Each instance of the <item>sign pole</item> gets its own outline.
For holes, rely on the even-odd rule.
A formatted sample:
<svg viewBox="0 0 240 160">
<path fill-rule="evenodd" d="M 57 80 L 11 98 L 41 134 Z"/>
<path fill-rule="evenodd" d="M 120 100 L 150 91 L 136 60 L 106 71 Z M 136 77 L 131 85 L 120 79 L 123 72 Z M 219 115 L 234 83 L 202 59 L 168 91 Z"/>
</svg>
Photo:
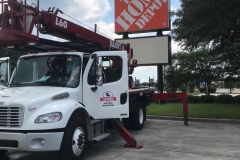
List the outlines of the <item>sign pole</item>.
<svg viewBox="0 0 240 160">
<path fill-rule="evenodd" d="M 157 65 L 157 69 L 158 81 L 158 94 L 159 92 L 160 90 L 160 93 L 163 93 L 163 65 Z M 163 101 L 159 100 L 159 104 L 162 104 Z"/>
<path fill-rule="evenodd" d="M 128 32 L 124 32 L 123 35 L 123 39 L 128 39 L 129 37 L 128 36 Z"/>
<path fill-rule="evenodd" d="M 157 69 L 158 83 L 158 94 L 160 89 L 160 93 L 163 93 L 163 88 L 164 90 L 163 83 L 163 65 L 157 65 Z M 159 36 L 162 36 L 163 35 L 162 30 L 157 30 L 157 34 L 155 35 Z M 159 100 L 160 105 L 163 101 Z"/>
<path fill-rule="evenodd" d="M 164 89 L 163 84 L 163 66 L 161 65 L 157 65 L 158 79 L 158 91 L 159 89 L 160 93 L 163 93 L 163 87 Z"/>
</svg>

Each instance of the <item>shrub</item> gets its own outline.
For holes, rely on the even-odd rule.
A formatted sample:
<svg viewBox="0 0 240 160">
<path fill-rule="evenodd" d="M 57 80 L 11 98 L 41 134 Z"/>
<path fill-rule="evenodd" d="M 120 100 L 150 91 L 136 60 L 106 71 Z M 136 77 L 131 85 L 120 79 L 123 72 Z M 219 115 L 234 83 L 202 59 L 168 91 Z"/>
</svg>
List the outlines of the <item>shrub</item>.
<svg viewBox="0 0 240 160">
<path fill-rule="evenodd" d="M 233 97 L 230 95 L 220 95 L 216 96 L 216 97 L 214 101 L 216 103 L 220 103 L 229 104 L 233 102 Z"/>
<path fill-rule="evenodd" d="M 200 93 L 200 92 L 197 88 L 196 90 L 195 88 L 194 93 Z"/>
<path fill-rule="evenodd" d="M 233 97 L 233 103 L 240 104 L 240 95 Z"/>
<path fill-rule="evenodd" d="M 198 96 L 196 96 L 188 95 L 187 100 L 188 98 L 188 103 L 198 103 L 200 101 L 200 97 Z"/>
<path fill-rule="evenodd" d="M 199 88 L 199 92 L 201 93 L 205 93 L 205 88 Z"/>
<path fill-rule="evenodd" d="M 216 87 L 213 85 L 211 85 L 210 88 L 210 93 L 216 93 Z M 199 88 L 200 93 L 205 93 L 205 88 Z"/>
<path fill-rule="evenodd" d="M 202 95 L 200 98 L 200 102 L 207 103 L 213 103 L 215 98 L 217 97 L 212 95 L 205 96 L 207 95 Z"/>
<path fill-rule="evenodd" d="M 182 100 L 169 100 L 166 102 L 171 103 L 182 103 Z"/>
<path fill-rule="evenodd" d="M 213 85 L 211 85 L 210 88 L 210 93 L 216 93 L 216 87 Z"/>
</svg>

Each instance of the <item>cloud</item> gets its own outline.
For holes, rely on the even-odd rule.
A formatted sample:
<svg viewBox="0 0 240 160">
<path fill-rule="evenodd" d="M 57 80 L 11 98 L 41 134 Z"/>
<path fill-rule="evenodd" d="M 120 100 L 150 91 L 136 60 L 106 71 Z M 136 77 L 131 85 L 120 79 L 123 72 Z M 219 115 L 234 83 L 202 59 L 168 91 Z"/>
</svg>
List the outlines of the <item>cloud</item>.
<svg viewBox="0 0 240 160">
<path fill-rule="evenodd" d="M 87 24 L 94 24 L 99 21 L 103 19 L 103 17 L 107 15 L 107 13 L 111 11 L 111 8 L 109 3 L 108 0 L 74 0 L 71 4 L 68 0 L 64 0 L 66 1 L 70 4 L 64 7 L 65 12 L 79 20 Z"/>
<path fill-rule="evenodd" d="M 58 15 L 80 25 L 84 24 L 88 26 L 93 30 L 95 23 L 98 27 L 98 33 L 104 34 L 106 36 L 113 39 L 122 38 L 122 35 L 116 35 L 114 32 L 114 19 L 106 20 L 109 17 L 113 18 L 109 14 L 115 14 L 112 12 L 115 6 L 111 6 L 109 2 L 114 0 L 71 0 L 73 1 L 65 0 L 40 0 L 40 8 L 46 10 L 50 7 L 54 7 L 58 8 L 68 15 L 72 17 L 77 20 L 77 21 L 74 20 L 66 16 L 60 14 Z M 157 79 L 157 66 L 150 66 L 148 67 L 139 67 L 135 68 L 135 71 L 133 75 L 134 78 L 141 79 L 141 82 L 148 82 L 149 77 Z M 150 32 L 152 33 L 133 34 L 129 34 L 130 37 L 134 37 L 155 36 L 157 32 Z M 177 43 L 172 40 L 172 54 L 180 50 L 180 48 Z M 44 35 L 46 38 L 59 41 L 63 41 L 61 39 Z M 36 0 L 28 0 L 29 4 L 36 3 Z M 169 30 L 168 32 L 163 32 L 163 35 L 170 34 Z M 175 8 L 171 6 L 171 10 L 176 10 Z M 82 23 L 76 22 L 78 21 Z"/>
<path fill-rule="evenodd" d="M 109 0 L 73 0 L 70 4 L 68 0 L 62 0 L 57 2 L 55 1 L 42 0 L 41 2 L 40 0 L 40 8 L 45 9 L 43 10 L 48 10 L 49 7 L 54 7 L 58 8 L 68 15 L 84 24 L 81 24 L 66 16 L 60 14 L 58 15 L 80 25 L 84 25 L 87 29 L 93 30 L 96 23 L 98 27 L 97 32 L 109 38 L 114 39 L 122 38 L 122 35 L 118 35 L 114 33 L 114 21 L 113 21 L 109 23 L 104 22 L 104 18 L 106 18 L 107 17 L 109 13 L 114 13 L 110 11 L 112 11 L 114 7 L 110 5 Z M 155 36 L 157 32 L 151 32 L 149 33 L 133 34 L 129 34 L 129 37 L 134 37 Z M 172 41 L 172 52 L 174 53 L 180 50 L 180 48 L 177 43 L 177 42 Z M 35 3 L 36 3 L 36 0 L 30 0 L 28 4 Z M 165 35 L 170 33 L 170 31 L 166 31 L 162 33 Z M 53 37 L 50 39 L 56 40 L 60 40 Z M 171 10 L 176 10 L 175 8 L 171 6 Z"/>
<path fill-rule="evenodd" d="M 48 10 L 49 7 L 53 7 L 58 8 L 65 14 L 60 14 L 60 13 L 57 15 L 72 22 L 85 27 L 89 29 L 90 30 L 94 30 L 94 26 L 96 23 L 99 27 L 104 29 L 105 30 L 100 32 L 102 32 L 110 37 L 113 37 L 114 27 L 113 22 L 111 23 L 106 23 L 105 24 L 104 19 L 112 9 L 108 0 L 72 0 L 71 2 L 68 0 L 64 0 L 58 1 L 54 0 L 48 1 L 50 0 L 41 0 L 40 3 L 40 9 L 43 10 Z M 45 37 L 49 38 L 53 40 L 58 40 L 63 41 L 58 38 L 47 35 L 41 35 L 41 37 Z M 28 3 L 30 6 L 32 3 L 37 4 L 37 0 L 29 0 Z"/>
<path fill-rule="evenodd" d="M 181 45 L 180 47 L 178 42 L 172 40 L 171 47 L 172 45 L 172 53 L 176 53 L 182 50 L 181 47 Z"/>
<path fill-rule="evenodd" d="M 94 24 L 98 22 L 103 21 L 104 18 L 111 10 L 112 9 L 108 0 L 71 0 L 73 1 L 65 0 L 41 0 L 40 3 L 40 9 L 43 10 L 48 10 L 49 7 L 53 7 L 58 8 L 66 14 L 70 16 L 84 24 L 91 27 L 92 28 L 94 28 Z M 59 16 L 65 18 L 75 23 L 79 23 L 74 20 L 73 19 L 59 13 L 58 17 Z M 37 0 L 29 0 L 28 3 L 30 6 L 32 3 L 37 4 Z"/>
<path fill-rule="evenodd" d="M 133 75 L 132 75 L 135 80 L 135 78 L 136 76 L 136 79 L 140 79 L 140 83 L 147 82 L 149 81 L 149 77 L 152 78 L 154 78 L 154 80 L 157 80 L 157 67 L 155 66 L 151 66 L 145 67 L 146 66 L 142 67 L 139 67 L 135 68 Z"/>
<path fill-rule="evenodd" d="M 147 67 L 138 67 L 134 70 L 137 71 L 141 71 L 139 72 L 143 71 L 147 71 Z"/>
<path fill-rule="evenodd" d="M 114 23 L 107 23 L 103 21 L 99 21 L 95 24 L 97 24 L 97 33 L 98 33 L 107 37 L 111 39 L 115 39 L 113 38 L 118 36 L 113 32 L 114 30 Z"/>
<path fill-rule="evenodd" d="M 177 9 L 172 6 L 170 7 L 171 11 L 177 11 Z"/>
</svg>

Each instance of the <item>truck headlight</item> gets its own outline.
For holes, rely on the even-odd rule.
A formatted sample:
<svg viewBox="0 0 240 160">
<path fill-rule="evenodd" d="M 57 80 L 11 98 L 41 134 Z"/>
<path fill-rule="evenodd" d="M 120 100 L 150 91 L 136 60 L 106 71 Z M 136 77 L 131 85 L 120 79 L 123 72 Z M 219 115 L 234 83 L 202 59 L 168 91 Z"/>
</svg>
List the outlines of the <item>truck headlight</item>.
<svg viewBox="0 0 240 160">
<path fill-rule="evenodd" d="M 35 123 L 48 123 L 57 122 L 61 120 L 63 115 L 62 114 L 61 112 L 52 112 L 54 113 L 50 113 L 38 116 L 34 122 Z"/>
</svg>

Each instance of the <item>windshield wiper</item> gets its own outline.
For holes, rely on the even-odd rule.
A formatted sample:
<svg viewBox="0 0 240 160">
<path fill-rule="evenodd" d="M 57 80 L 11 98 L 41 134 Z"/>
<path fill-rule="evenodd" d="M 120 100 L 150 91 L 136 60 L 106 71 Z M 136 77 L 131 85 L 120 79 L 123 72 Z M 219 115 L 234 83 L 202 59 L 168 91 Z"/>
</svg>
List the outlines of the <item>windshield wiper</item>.
<svg viewBox="0 0 240 160">
<path fill-rule="evenodd" d="M 34 86 L 38 85 L 43 86 L 55 86 L 62 87 L 66 87 L 64 84 L 60 83 L 53 82 L 39 81 L 35 81 L 37 82 L 27 83 L 22 84 L 24 83 L 13 83 L 9 84 L 10 87 L 14 87 L 29 86 Z"/>
<path fill-rule="evenodd" d="M 37 84 L 41 85 L 54 86 L 64 87 L 66 86 L 60 83 L 52 82 L 41 81 L 37 81 L 32 83 L 33 84 Z"/>
<path fill-rule="evenodd" d="M 12 83 L 8 85 L 11 87 L 19 87 L 24 86 L 20 83 Z"/>
</svg>

